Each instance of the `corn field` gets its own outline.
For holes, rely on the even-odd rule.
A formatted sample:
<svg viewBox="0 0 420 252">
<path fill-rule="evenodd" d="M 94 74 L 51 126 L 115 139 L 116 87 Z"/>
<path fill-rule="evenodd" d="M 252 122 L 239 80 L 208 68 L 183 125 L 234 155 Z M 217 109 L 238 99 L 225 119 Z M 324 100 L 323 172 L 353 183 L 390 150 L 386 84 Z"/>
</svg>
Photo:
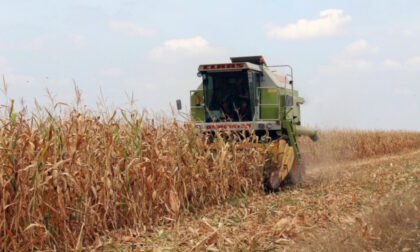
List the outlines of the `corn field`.
<svg viewBox="0 0 420 252">
<path fill-rule="evenodd" d="M 150 230 L 155 225 L 167 222 L 176 222 L 184 213 L 197 211 L 209 204 L 221 204 L 231 198 L 261 191 L 263 171 L 266 156 L 263 150 L 239 147 L 245 143 L 256 142 L 256 138 L 228 141 L 217 135 L 210 145 L 208 137 L 204 136 L 190 123 L 180 123 L 173 119 L 166 119 L 153 124 L 136 111 L 116 111 L 110 116 L 104 117 L 76 108 L 66 112 L 58 112 L 45 109 L 43 114 L 29 114 L 23 111 L 14 113 L 12 105 L 3 108 L 4 112 L 0 119 L 0 205 L 0 251 L 41 249 L 74 250 L 85 248 L 110 231 L 125 229 Z M 321 162 L 327 151 L 338 161 L 369 156 L 394 153 L 404 150 L 420 148 L 420 133 L 398 132 L 357 132 L 327 131 L 321 133 L 320 143 L 311 143 L 305 139 L 299 140 L 307 161 Z"/>
<path fill-rule="evenodd" d="M 394 131 L 366 131 L 350 130 L 346 131 L 334 130 L 328 131 L 321 131 L 319 141 L 313 142 L 307 138 L 300 138 L 299 142 L 305 161 L 310 164 L 314 164 L 355 160 L 356 159 L 375 157 L 403 152 L 420 148 L 420 132 Z"/>
</svg>

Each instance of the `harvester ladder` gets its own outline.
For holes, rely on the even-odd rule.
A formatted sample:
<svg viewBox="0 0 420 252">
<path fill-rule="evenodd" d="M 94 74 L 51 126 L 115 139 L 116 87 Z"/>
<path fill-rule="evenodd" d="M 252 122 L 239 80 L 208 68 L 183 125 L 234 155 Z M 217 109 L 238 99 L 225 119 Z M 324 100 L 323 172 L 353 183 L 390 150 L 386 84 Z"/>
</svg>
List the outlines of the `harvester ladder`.
<svg viewBox="0 0 420 252">
<path fill-rule="evenodd" d="M 292 146 L 295 154 L 296 159 L 298 160 L 300 159 L 300 155 L 299 148 L 298 148 L 296 136 L 292 119 L 287 119 L 287 113 L 286 99 L 286 95 L 281 95 L 280 98 L 280 112 L 281 124 L 284 129 L 285 127 L 288 136 L 290 145 Z"/>
<path fill-rule="evenodd" d="M 289 142 L 293 149 L 297 160 L 301 159 L 300 158 L 300 152 L 297 143 L 296 135 L 293 129 L 292 121 L 290 120 L 284 119 L 286 120 L 282 120 L 282 125 L 284 125 L 286 129 L 288 137 L 289 137 Z"/>
</svg>

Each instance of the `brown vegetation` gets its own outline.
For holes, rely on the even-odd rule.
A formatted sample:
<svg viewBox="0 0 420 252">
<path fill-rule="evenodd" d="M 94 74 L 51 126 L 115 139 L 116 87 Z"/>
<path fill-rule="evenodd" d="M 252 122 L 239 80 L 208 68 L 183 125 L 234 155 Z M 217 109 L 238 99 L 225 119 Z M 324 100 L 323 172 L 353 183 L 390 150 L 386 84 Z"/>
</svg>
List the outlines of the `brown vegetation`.
<svg viewBox="0 0 420 252">
<path fill-rule="evenodd" d="M 256 139 L 227 142 L 217 137 L 210 148 L 207 140 L 190 124 L 181 125 L 172 119 L 155 125 L 145 121 L 137 112 L 114 112 L 111 116 L 99 117 L 93 113 L 74 109 L 66 113 L 57 113 L 53 110 L 42 109 L 43 113 L 28 115 L 24 112 L 14 113 L 12 104 L 0 121 L 0 250 L 21 250 L 55 248 L 62 249 L 84 249 L 109 231 L 128 228 L 142 231 L 153 230 L 154 225 L 176 221 L 183 213 L 194 212 L 208 204 L 217 204 L 261 190 L 262 172 L 266 153 L 257 149 L 237 147 L 243 142 L 254 141 Z M 404 150 L 420 148 L 420 134 L 404 132 L 333 132 L 321 132 L 321 141 L 316 145 L 301 139 L 301 148 L 307 151 L 307 160 L 320 161 L 324 153 L 330 153 L 336 161 L 394 153 Z"/>
<path fill-rule="evenodd" d="M 418 198 L 420 194 L 420 149 L 412 152 L 332 165 L 321 165 L 322 169 L 309 169 L 307 180 L 297 186 L 285 187 L 278 193 L 265 194 L 260 192 L 250 196 L 230 199 L 228 203 L 208 207 L 195 214 L 187 215 L 176 224 L 157 226 L 153 232 L 145 233 L 137 233 L 133 230 L 124 232 L 114 232 L 103 238 L 100 243 L 96 243 L 92 248 L 103 249 L 116 249 L 140 251 L 156 250 L 171 251 L 205 251 L 322 251 L 417 251 L 420 247 L 420 207 Z"/>
<path fill-rule="evenodd" d="M 0 133 L 1 150 L 0 193 L 1 202 L 0 221 L 0 242 L 2 250 L 40 248 L 79 248 L 94 241 L 95 237 L 102 235 L 111 230 L 130 227 L 142 229 L 166 220 L 162 217 L 176 219 L 182 211 L 188 209 L 192 211 L 205 205 L 222 202 L 228 198 L 259 190 L 261 186 L 262 166 L 265 157 L 254 149 L 236 149 L 236 142 L 226 143 L 218 138 L 210 149 L 207 143 L 191 125 L 181 126 L 174 121 L 163 124 L 157 127 L 142 122 L 142 118 L 134 113 L 128 116 L 123 111 L 120 119 L 102 120 L 97 117 L 75 111 L 71 111 L 67 118 L 49 116 L 43 119 L 35 116 L 28 118 L 23 115 L 10 112 L 9 118 L 1 120 Z"/>
<path fill-rule="evenodd" d="M 365 219 L 357 218 L 354 224 L 346 228 L 332 227 L 327 236 L 321 232 L 319 233 L 311 244 L 305 244 L 306 247 L 313 251 L 366 251 L 374 249 L 380 251 L 403 251 L 420 250 L 420 221 L 419 217 L 420 211 L 420 189 L 418 184 L 406 192 L 402 195 L 392 195 L 392 198 L 378 207 L 374 208 L 372 212 L 367 215 Z"/>
<path fill-rule="evenodd" d="M 320 138 L 318 142 L 313 142 L 308 138 L 302 136 L 299 140 L 299 144 L 305 160 L 309 164 L 334 163 L 344 161 L 349 161 L 358 159 L 375 157 L 392 154 L 401 153 L 406 151 L 415 150 L 420 148 L 420 132 L 394 131 L 384 131 L 338 130 L 320 131 Z"/>
</svg>

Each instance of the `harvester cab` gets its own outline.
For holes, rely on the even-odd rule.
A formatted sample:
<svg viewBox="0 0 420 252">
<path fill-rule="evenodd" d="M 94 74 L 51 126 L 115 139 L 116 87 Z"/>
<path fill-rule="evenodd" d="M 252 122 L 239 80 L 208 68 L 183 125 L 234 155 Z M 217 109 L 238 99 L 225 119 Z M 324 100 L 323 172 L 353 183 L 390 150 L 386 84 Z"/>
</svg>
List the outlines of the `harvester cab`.
<svg viewBox="0 0 420 252">
<path fill-rule="evenodd" d="M 266 168 L 266 184 L 269 189 L 277 189 L 282 181 L 288 176 L 293 183 L 299 181 L 303 172 L 300 166 L 300 154 L 296 139 L 297 135 L 305 135 L 316 141 L 318 137 L 316 130 L 301 126 L 300 105 L 304 103 L 304 99 L 298 95 L 298 91 L 293 88 L 293 68 L 287 65 L 268 66 L 262 56 L 249 56 L 245 57 L 232 57 L 230 63 L 200 65 L 198 69 L 198 75 L 203 80 L 197 89 L 190 91 L 190 100 L 191 118 L 202 131 L 228 130 L 240 131 L 247 130 L 253 132 L 262 139 L 270 139 L 270 143 L 263 143 L 269 153 L 271 167 Z M 287 68 L 291 73 L 283 75 L 274 70 Z M 268 131 L 269 137 L 265 137 Z"/>
</svg>

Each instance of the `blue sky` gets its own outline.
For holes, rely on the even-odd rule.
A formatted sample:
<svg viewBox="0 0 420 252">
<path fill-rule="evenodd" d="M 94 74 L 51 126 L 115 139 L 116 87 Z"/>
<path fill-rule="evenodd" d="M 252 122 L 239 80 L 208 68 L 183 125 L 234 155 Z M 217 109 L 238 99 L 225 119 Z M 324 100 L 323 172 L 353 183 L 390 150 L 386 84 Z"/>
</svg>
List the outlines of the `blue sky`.
<svg viewBox="0 0 420 252">
<path fill-rule="evenodd" d="M 35 98 L 42 103 L 48 102 L 45 91 L 47 87 L 60 101 L 70 102 L 74 98 L 73 79 L 82 91 L 84 103 L 95 109 L 101 89 L 111 107 L 127 107 L 127 94 L 133 94 L 138 108 L 154 111 L 169 111 L 169 105 L 180 97 L 187 106 L 189 90 L 196 88 L 199 83 L 196 73 L 199 63 L 229 62 L 229 56 L 256 55 L 263 54 L 268 64 L 290 64 L 294 66 L 296 87 L 307 101 L 302 110 L 303 120 L 306 124 L 326 128 L 395 129 L 420 130 L 420 2 L 416 1 L 175 1 L 50 1 L 46 0 L 18 1 L 0 1 L 3 10 L 0 19 L 0 74 L 4 76 L 8 86 L 8 98 L 23 99 L 30 108 Z M 7 98 L 2 95 L 0 102 L 5 103 Z"/>
</svg>

